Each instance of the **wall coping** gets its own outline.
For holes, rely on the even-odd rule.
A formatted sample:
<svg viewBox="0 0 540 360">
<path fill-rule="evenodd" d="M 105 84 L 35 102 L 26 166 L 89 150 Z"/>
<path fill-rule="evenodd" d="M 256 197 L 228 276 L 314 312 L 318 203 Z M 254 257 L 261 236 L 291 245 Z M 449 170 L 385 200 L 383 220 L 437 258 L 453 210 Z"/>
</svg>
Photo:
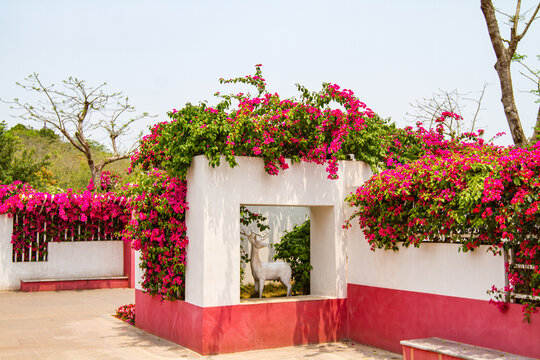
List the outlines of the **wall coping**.
<svg viewBox="0 0 540 360">
<path fill-rule="evenodd" d="M 496 359 L 523 360 L 533 360 L 533 358 L 526 357 L 486 348 L 466 344 L 434 337 L 428 338 L 399 341 L 401 345 L 412 348 L 431 352 L 454 357 L 460 359 L 472 360 L 477 359 L 487 360 Z"/>
</svg>

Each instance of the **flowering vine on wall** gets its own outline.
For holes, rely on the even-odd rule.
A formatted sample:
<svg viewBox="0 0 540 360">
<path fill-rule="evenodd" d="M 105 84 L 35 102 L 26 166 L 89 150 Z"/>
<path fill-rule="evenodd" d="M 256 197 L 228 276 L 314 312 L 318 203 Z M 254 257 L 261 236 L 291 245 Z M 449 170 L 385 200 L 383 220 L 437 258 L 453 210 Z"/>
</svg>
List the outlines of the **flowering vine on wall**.
<svg viewBox="0 0 540 360">
<path fill-rule="evenodd" d="M 417 135 L 429 135 L 429 141 L 423 141 L 423 156 L 417 160 L 405 163 L 395 162 L 392 168 L 374 176 L 347 199 L 356 210 L 349 221 L 357 218 L 372 248 L 398 250 L 400 246 L 419 246 L 422 241 L 444 241 L 461 243 L 463 252 L 473 250 L 482 244 L 488 244 L 493 252 L 500 253 L 503 249 L 515 254 L 513 263 L 506 263 L 509 284 L 501 289 L 494 287 L 488 292 L 493 295 L 492 301 L 503 311 L 506 307 L 506 302 L 516 297 L 516 293 L 522 294 L 518 300 L 523 304 L 524 320 L 529 321 L 531 315 L 539 304 L 540 282 L 540 142 L 529 149 L 496 147 L 485 143 L 473 135 L 470 142 L 444 139 L 441 128 L 431 134 L 421 131 Z"/>
<path fill-rule="evenodd" d="M 79 193 L 69 190 L 65 193 L 53 194 L 36 191 L 27 184 L 16 182 L 10 185 L 0 185 L 0 213 L 19 217 L 14 224 L 12 239 L 14 257 L 19 260 L 25 254 L 32 253 L 32 259 L 25 259 L 36 261 L 46 258 L 47 242 L 72 241 L 88 241 L 102 239 L 112 239 L 119 231 L 123 230 L 125 225 L 130 218 L 127 198 L 111 193 L 93 193 L 86 191 Z M 46 233 L 45 241 L 36 242 L 37 235 Z"/>
<path fill-rule="evenodd" d="M 184 181 L 168 176 L 166 172 L 156 169 L 140 175 L 137 179 L 136 184 L 125 187 L 123 192 L 131 198 L 132 217 L 122 234 L 125 241 L 130 241 L 134 249 L 141 251 L 143 277 L 141 285 L 146 291 L 163 299 L 181 299 L 184 295 L 184 276 L 186 247 L 188 243 L 188 239 L 186 235 L 185 214 L 187 207 L 185 200 L 186 192 L 186 185 Z"/>
</svg>

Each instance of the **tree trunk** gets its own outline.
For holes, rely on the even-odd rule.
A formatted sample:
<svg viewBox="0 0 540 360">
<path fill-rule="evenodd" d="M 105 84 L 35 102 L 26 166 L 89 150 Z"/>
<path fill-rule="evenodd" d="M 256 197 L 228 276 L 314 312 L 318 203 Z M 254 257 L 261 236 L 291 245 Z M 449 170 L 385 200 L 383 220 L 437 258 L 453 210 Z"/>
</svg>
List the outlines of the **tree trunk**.
<svg viewBox="0 0 540 360">
<path fill-rule="evenodd" d="M 487 26 L 490 38 L 497 60 L 495 66 L 500 82 L 502 95 L 501 100 L 514 143 L 517 147 L 523 147 L 527 145 L 528 141 L 524 133 L 518 113 L 514 98 L 510 68 L 511 60 L 516 50 L 520 37 L 515 37 L 515 26 L 513 29 L 512 36 L 507 49 L 504 45 L 503 40 L 500 34 L 494 8 L 491 0 L 481 0 L 481 7 Z"/>
<path fill-rule="evenodd" d="M 501 91 L 502 95 L 501 100 L 514 143 L 518 147 L 523 147 L 527 145 L 528 141 L 523 130 L 515 102 L 514 98 L 509 59 L 499 59 L 495 65 L 496 70 L 500 80 Z"/>
<path fill-rule="evenodd" d="M 87 162 L 89 166 L 91 174 L 91 179 L 93 183 L 94 187 L 93 190 L 95 191 L 99 191 L 101 186 L 100 180 L 101 174 L 101 170 L 96 167 L 94 162 L 92 158 L 87 158 Z"/>
</svg>

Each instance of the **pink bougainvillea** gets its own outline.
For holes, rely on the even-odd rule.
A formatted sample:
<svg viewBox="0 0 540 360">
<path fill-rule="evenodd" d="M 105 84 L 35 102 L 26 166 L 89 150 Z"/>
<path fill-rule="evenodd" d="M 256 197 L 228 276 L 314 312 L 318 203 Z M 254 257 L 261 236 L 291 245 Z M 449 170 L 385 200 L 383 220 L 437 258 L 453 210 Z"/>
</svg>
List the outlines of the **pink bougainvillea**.
<svg viewBox="0 0 540 360">
<path fill-rule="evenodd" d="M 216 94 L 222 100 L 215 107 L 208 107 L 205 102 L 198 105 L 187 104 L 184 108 L 169 113 L 170 121 L 157 124 L 151 130 L 151 134 L 144 137 L 138 152 L 132 158 L 132 165 L 148 169 L 155 167 L 166 169 L 172 176 L 184 178 L 194 155 L 205 154 L 211 166 L 219 165 L 222 155 L 231 166 L 236 166 L 234 156 L 255 156 L 264 158 L 266 172 L 274 176 L 288 167 L 284 159 L 289 158 L 294 162 L 304 161 L 327 165 L 328 179 L 338 179 L 338 160 L 348 159 L 352 156 L 358 160 L 363 160 L 374 165 L 380 159 L 372 153 L 381 151 L 380 143 L 385 139 L 381 136 L 391 128 L 349 90 L 342 89 L 336 84 L 324 84 L 321 92 L 311 92 L 302 87 L 298 87 L 301 95 L 299 99 L 283 99 L 276 93 L 266 91 L 266 84 L 258 64 L 255 75 L 227 80 L 221 79 L 221 83 L 243 83 L 255 86 L 259 96 L 252 97 L 242 93 L 227 95 Z M 239 103 L 237 107 L 232 107 L 233 102 Z"/>
<path fill-rule="evenodd" d="M 114 190 L 120 181 L 120 177 L 116 174 L 112 173 L 108 171 L 102 171 L 100 178 L 100 185 L 99 189 L 96 189 L 92 179 L 90 179 L 87 189 L 89 191 L 95 191 L 95 190 L 108 192 Z"/>
<path fill-rule="evenodd" d="M 437 146 L 430 148 L 430 142 L 425 142 L 425 155 L 418 160 L 402 164 L 374 176 L 347 199 L 356 210 L 350 220 L 356 217 L 373 249 L 378 248 L 398 250 L 400 246 L 418 245 L 423 241 L 444 241 L 461 243 L 463 252 L 473 250 L 482 244 L 487 244 L 497 254 L 503 249 L 514 253 L 514 262 L 507 265 L 509 285 L 502 289 L 492 288 L 490 292 L 494 298 L 493 302 L 501 309 L 506 308 L 502 303 L 512 298 L 514 293 L 525 294 L 525 298 L 518 299 L 524 304 L 525 321 L 529 319 L 537 304 L 540 291 L 540 220 L 540 143 L 529 149 L 496 147 L 479 141 L 463 142 L 439 139 L 434 142 Z"/>
<path fill-rule="evenodd" d="M 285 99 L 266 90 L 266 82 L 257 64 L 255 74 L 227 80 L 221 79 L 221 83 L 241 83 L 255 86 L 257 96 L 241 93 L 226 95 L 216 93 L 221 102 L 213 106 L 188 104 L 169 113 L 170 120 L 153 126 L 132 159 L 132 167 L 143 168 L 134 185 L 126 185 L 115 195 L 110 193 L 100 194 L 68 192 L 54 195 L 38 192 L 20 183 L 0 187 L 0 213 L 21 214 L 13 235 L 14 249 L 19 255 L 31 248 L 33 254 L 47 251 L 32 240 L 40 233 L 47 232 L 47 241 L 60 241 L 78 236 L 78 228 L 85 228 L 82 237 L 111 236 L 117 232 L 136 249 L 141 251 L 143 275 L 142 286 L 144 290 L 163 299 L 183 299 L 187 239 L 185 222 L 186 200 L 186 176 L 194 155 L 205 155 L 212 167 L 224 160 L 231 166 L 236 166 L 235 156 L 257 156 L 264 160 L 266 173 L 276 175 L 288 168 L 287 158 L 294 162 L 313 162 L 326 166 L 329 180 L 338 178 L 338 161 L 350 159 L 366 161 L 376 172 L 383 169 L 347 199 L 355 211 L 352 217 L 358 219 L 372 248 L 398 249 L 400 244 L 417 246 L 425 240 L 461 242 L 464 252 L 488 243 L 496 254 L 503 249 L 515 252 L 515 260 L 531 271 L 525 275 L 521 268 L 508 263 L 509 285 L 503 289 L 491 288 L 495 303 L 504 311 L 505 293 L 517 290 L 534 297 L 540 295 L 540 246 L 538 242 L 540 203 L 540 145 L 528 150 L 496 147 L 483 141 L 482 132 L 461 134 L 453 139 L 444 138 L 443 123 L 449 119 L 461 122 L 461 116 L 448 112 L 443 113 L 432 130 L 421 127 L 400 129 L 380 118 L 350 91 L 328 83 L 318 92 L 311 92 L 299 85 L 300 98 Z M 100 184 L 103 191 L 112 189 L 116 184 L 112 175 L 104 172 Z M 535 302 L 525 301 L 524 312 L 526 320 L 535 309 Z"/>
<path fill-rule="evenodd" d="M 48 241 L 88 241 L 102 239 L 110 239 L 123 229 L 129 219 L 128 198 L 111 193 L 93 194 L 87 191 L 80 193 L 69 190 L 65 193 L 53 194 L 36 191 L 27 184 L 16 182 L 10 185 L 0 185 L 0 214 L 5 214 L 16 217 L 12 238 L 13 249 L 15 257 L 20 259 L 23 254 L 33 253 L 33 260 L 38 260 L 46 255 Z M 45 240 L 38 243 L 36 239 L 37 235 L 47 233 Z"/>
<path fill-rule="evenodd" d="M 123 192 L 131 198 L 131 218 L 122 234 L 124 240 L 132 243 L 135 250 L 141 250 L 141 267 L 143 271 L 142 287 L 151 294 L 156 295 L 163 299 L 182 299 L 184 294 L 184 276 L 186 249 L 189 240 L 186 235 L 185 216 L 187 205 L 185 201 L 186 191 L 186 183 L 177 178 L 170 177 L 163 171 L 155 169 L 137 177 L 137 185 L 129 185 L 124 188 Z"/>
<path fill-rule="evenodd" d="M 116 309 L 115 317 L 130 324 L 131 325 L 135 325 L 135 304 L 126 304 L 128 305 L 123 305 Z"/>
</svg>

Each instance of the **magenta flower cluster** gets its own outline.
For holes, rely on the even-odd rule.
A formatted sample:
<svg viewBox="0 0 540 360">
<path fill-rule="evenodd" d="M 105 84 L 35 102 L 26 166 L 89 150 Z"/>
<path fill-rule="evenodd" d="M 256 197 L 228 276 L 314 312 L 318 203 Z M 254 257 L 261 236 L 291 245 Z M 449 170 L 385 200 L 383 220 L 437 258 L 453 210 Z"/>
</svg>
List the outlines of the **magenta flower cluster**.
<svg viewBox="0 0 540 360">
<path fill-rule="evenodd" d="M 0 185 L 0 214 L 6 214 L 11 217 L 16 216 L 12 238 L 14 255 L 19 259 L 25 254 L 33 253 L 33 260 L 43 259 L 47 251 L 47 242 L 76 241 L 109 240 L 116 237 L 117 233 L 123 230 L 130 217 L 128 198 L 110 193 L 93 194 L 88 191 L 78 193 L 70 189 L 66 193 L 54 194 L 36 191 L 27 184 L 15 182 L 10 185 Z M 43 241 L 36 242 L 37 234 L 47 234 Z"/>
<path fill-rule="evenodd" d="M 115 317 L 130 324 L 131 325 L 135 325 L 135 304 L 126 304 L 128 305 L 123 305 L 116 309 Z"/>
<path fill-rule="evenodd" d="M 185 201 L 186 191 L 186 183 L 178 179 L 170 177 L 163 171 L 155 169 L 145 174 L 141 174 L 138 178 L 137 184 L 125 187 L 123 192 L 131 198 L 131 218 L 122 234 L 125 241 L 131 242 L 134 249 L 141 251 L 141 267 L 143 271 L 142 287 L 152 295 L 156 295 L 163 299 L 182 299 L 184 295 L 184 274 L 188 239 L 186 235 L 185 216 L 187 205 Z"/>
<path fill-rule="evenodd" d="M 120 178 L 118 175 L 108 171 L 102 171 L 100 178 L 100 186 L 99 190 L 106 192 L 113 191 L 120 182 Z M 86 190 L 91 191 L 96 191 L 95 185 L 92 178 L 90 180 Z"/>
<path fill-rule="evenodd" d="M 212 108 L 203 103 L 196 105 L 187 104 L 183 109 L 170 111 L 171 121 L 157 124 L 151 130 L 151 134 L 144 137 L 138 152 L 132 158 L 132 165 L 150 169 L 156 167 L 167 169 L 171 176 L 182 178 L 186 175 L 193 156 L 205 154 L 212 166 L 219 164 L 221 155 L 225 157 L 231 166 L 236 165 L 234 156 L 251 156 L 262 157 L 265 162 L 265 171 L 273 176 L 288 167 L 285 158 L 289 158 L 294 162 L 313 162 L 326 165 L 329 179 L 336 179 L 338 170 L 337 160 L 347 159 L 351 153 L 359 161 L 367 153 L 362 145 L 367 134 L 366 122 L 378 122 L 378 117 L 349 90 L 344 90 L 334 84 L 324 84 L 321 92 L 311 92 L 300 86 L 301 99 L 283 99 L 276 93 L 267 92 L 265 80 L 258 65 L 254 76 L 225 80 L 221 79 L 222 83 L 240 82 L 255 86 L 260 94 L 254 97 L 240 93 L 232 95 L 216 94 L 222 101 Z M 237 102 L 239 106 L 232 108 L 233 102 Z M 333 109 L 332 104 L 338 105 Z"/>
</svg>

